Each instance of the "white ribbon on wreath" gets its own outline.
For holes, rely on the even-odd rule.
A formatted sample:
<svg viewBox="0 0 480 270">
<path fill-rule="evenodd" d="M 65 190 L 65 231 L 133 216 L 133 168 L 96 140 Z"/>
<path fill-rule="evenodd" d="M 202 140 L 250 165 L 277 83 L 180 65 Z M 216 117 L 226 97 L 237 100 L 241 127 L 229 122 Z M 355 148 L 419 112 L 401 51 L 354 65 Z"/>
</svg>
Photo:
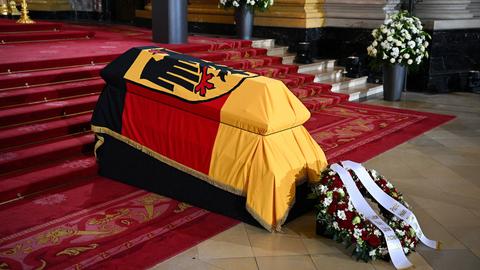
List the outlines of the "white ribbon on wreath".
<svg viewBox="0 0 480 270">
<path fill-rule="evenodd" d="M 351 161 L 342 161 L 343 168 L 353 170 L 359 179 L 362 184 L 376 201 L 386 209 L 396 216 L 400 219 L 404 221 L 414 229 L 418 238 L 419 238 L 422 243 L 431 248 L 435 249 L 439 249 L 440 245 L 438 241 L 431 240 L 425 236 L 414 213 L 404 206 L 398 202 L 393 198 L 386 193 L 376 184 L 367 171 L 361 164 Z"/>
<path fill-rule="evenodd" d="M 404 269 L 413 268 L 413 264 L 409 261 L 404 252 L 400 241 L 393 230 L 372 208 L 361 193 L 351 175 L 347 170 L 350 169 L 354 171 L 361 183 L 378 203 L 411 226 L 415 231 L 420 241 L 429 247 L 439 249 L 439 242 L 427 238 L 422 231 L 415 215 L 408 209 L 384 192 L 374 181 L 370 176 L 365 168 L 361 164 L 350 161 L 342 161 L 343 168 L 340 164 L 334 164 L 329 167 L 338 174 L 346 189 L 350 197 L 352 203 L 356 210 L 383 232 L 392 262 L 397 269 Z"/>
</svg>

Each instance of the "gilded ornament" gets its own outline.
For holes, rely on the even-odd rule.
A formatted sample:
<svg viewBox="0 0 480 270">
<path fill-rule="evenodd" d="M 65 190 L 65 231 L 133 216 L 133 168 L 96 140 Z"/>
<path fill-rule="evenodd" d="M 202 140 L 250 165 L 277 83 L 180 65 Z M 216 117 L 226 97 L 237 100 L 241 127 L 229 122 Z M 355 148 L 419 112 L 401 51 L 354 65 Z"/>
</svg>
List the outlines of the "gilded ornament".
<svg viewBox="0 0 480 270">
<path fill-rule="evenodd" d="M 8 5 L 7 7 L 7 2 L 5 0 L 1 0 L 0 3 L 0 15 L 5 16 L 6 16 L 9 14 Z"/>
<path fill-rule="evenodd" d="M 177 209 L 174 210 L 174 213 L 180 213 L 191 207 L 192 206 L 183 202 L 181 202 L 177 205 Z"/>
<path fill-rule="evenodd" d="M 17 23 L 24 24 L 32 24 L 36 22 L 32 20 L 31 20 L 28 15 L 29 11 L 28 12 L 26 0 L 23 0 L 21 6 L 22 4 L 22 9 L 20 18 L 17 22 Z"/>
<path fill-rule="evenodd" d="M 59 243 L 60 239 L 65 237 L 72 236 L 76 234 L 76 230 L 64 228 L 59 228 L 54 230 L 53 230 L 42 235 L 37 238 L 38 245 L 39 244 L 46 244 L 50 242 L 54 244 L 55 244 Z"/>
<path fill-rule="evenodd" d="M 91 244 L 85 247 L 69 247 L 62 251 L 57 253 L 56 256 L 66 255 L 69 256 L 76 256 L 86 251 L 95 249 L 96 248 L 100 245 L 97 244 Z"/>
<path fill-rule="evenodd" d="M 16 2 L 12 0 L 12 1 L 9 2 L 9 9 L 8 11 L 11 16 L 20 16 L 21 14 L 17 8 L 17 6 Z"/>
<path fill-rule="evenodd" d="M 144 213 L 144 220 L 150 220 L 154 218 L 155 217 L 154 208 L 155 203 L 163 201 L 167 201 L 168 199 L 162 196 L 155 194 L 149 194 L 141 199 L 140 202 L 144 205 L 146 213 L 145 215 Z"/>
<path fill-rule="evenodd" d="M 45 260 L 41 259 L 40 260 L 42 264 L 42 265 L 34 269 L 37 270 L 42 270 L 46 268 L 47 264 L 47 262 Z"/>
<path fill-rule="evenodd" d="M 116 213 L 110 214 L 105 214 L 103 218 L 94 218 L 90 220 L 89 220 L 87 224 L 92 225 L 106 225 L 112 221 L 124 216 L 128 215 L 130 211 L 128 210 L 130 209 L 122 208 L 124 209 L 119 209 L 114 212 Z"/>
</svg>

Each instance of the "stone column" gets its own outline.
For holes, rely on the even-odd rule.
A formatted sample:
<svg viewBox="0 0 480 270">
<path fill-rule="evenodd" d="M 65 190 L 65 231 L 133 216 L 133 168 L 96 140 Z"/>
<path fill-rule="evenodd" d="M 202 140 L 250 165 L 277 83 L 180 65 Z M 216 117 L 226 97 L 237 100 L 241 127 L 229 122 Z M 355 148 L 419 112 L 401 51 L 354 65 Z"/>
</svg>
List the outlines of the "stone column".
<svg viewBox="0 0 480 270">
<path fill-rule="evenodd" d="M 156 0 L 152 2 L 152 38 L 154 42 L 175 44 L 186 43 L 188 30 L 187 21 L 187 0 Z"/>
<path fill-rule="evenodd" d="M 383 22 L 387 15 L 398 10 L 400 6 L 401 0 L 325 0 L 324 8 L 326 20 L 326 26 L 335 27 L 364 28 L 376 28 Z"/>
</svg>

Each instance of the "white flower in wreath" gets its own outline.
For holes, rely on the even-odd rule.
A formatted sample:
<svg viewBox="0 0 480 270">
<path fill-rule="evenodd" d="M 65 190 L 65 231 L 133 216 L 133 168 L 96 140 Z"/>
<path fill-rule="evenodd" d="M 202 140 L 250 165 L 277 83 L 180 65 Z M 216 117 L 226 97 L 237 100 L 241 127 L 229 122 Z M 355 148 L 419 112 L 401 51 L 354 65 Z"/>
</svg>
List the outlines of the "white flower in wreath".
<svg viewBox="0 0 480 270">
<path fill-rule="evenodd" d="M 410 59 L 407 61 L 408 65 L 412 65 L 413 63 L 413 61 L 414 60 Z"/>
<path fill-rule="evenodd" d="M 374 249 L 370 251 L 369 254 L 370 257 L 375 257 L 377 252 L 377 249 Z"/>
<path fill-rule="evenodd" d="M 335 172 L 330 170 L 328 173 L 328 175 L 332 176 L 335 175 Z"/>
<path fill-rule="evenodd" d="M 333 225 L 334 229 L 339 230 L 340 229 L 338 224 L 335 220 L 333 223 L 332 221 L 332 227 Z"/>
<path fill-rule="evenodd" d="M 337 191 L 341 197 L 344 197 L 345 195 L 345 193 L 343 189 L 341 188 L 339 189 L 337 189 Z"/>
<path fill-rule="evenodd" d="M 397 229 L 395 230 L 397 234 L 403 237 L 404 235 L 405 237 L 405 232 L 402 230 Z"/>
<path fill-rule="evenodd" d="M 382 59 L 384 60 L 388 59 L 388 57 L 384 52 L 383 55 Z"/>
<path fill-rule="evenodd" d="M 387 35 L 387 40 L 388 42 L 392 42 L 393 40 L 393 36 L 389 35 L 388 37 Z"/>
<path fill-rule="evenodd" d="M 413 49 L 413 47 L 414 49 L 416 45 L 415 41 L 411 40 L 408 42 L 408 46 Z"/>
<path fill-rule="evenodd" d="M 409 251 L 410 251 L 408 247 L 404 247 L 403 250 L 405 254 L 409 253 Z"/>
<path fill-rule="evenodd" d="M 357 228 L 354 228 L 354 232 L 353 235 L 355 239 L 359 239 L 359 238 L 361 239 L 362 234 L 362 230 Z"/>
<path fill-rule="evenodd" d="M 370 172 L 373 178 L 376 179 L 377 179 L 378 175 L 377 171 L 373 169 L 371 169 Z"/>
<path fill-rule="evenodd" d="M 394 188 L 393 187 L 393 185 L 389 182 L 387 180 L 387 182 L 386 186 L 390 189 Z M 409 58 L 407 57 L 403 56 L 406 58 Z"/>
<path fill-rule="evenodd" d="M 342 210 L 338 210 L 337 212 L 337 216 L 342 220 L 346 220 L 346 215 L 344 211 Z"/>
<path fill-rule="evenodd" d="M 323 206 L 326 207 L 327 207 L 331 204 L 333 200 L 332 197 L 326 197 L 323 202 Z"/>
<path fill-rule="evenodd" d="M 328 190 L 328 187 L 324 185 L 319 185 L 320 192 L 323 194 L 324 193 Z"/>
<path fill-rule="evenodd" d="M 347 210 L 348 208 L 349 211 L 353 211 L 354 207 L 350 199 L 348 202 Z"/>
<path fill-rule="evenodd" d="M 377 229 L 375 229 L 373 233 L 374 233 L 375 236 L 380 236 L 383 234 Z"/>
</svg>

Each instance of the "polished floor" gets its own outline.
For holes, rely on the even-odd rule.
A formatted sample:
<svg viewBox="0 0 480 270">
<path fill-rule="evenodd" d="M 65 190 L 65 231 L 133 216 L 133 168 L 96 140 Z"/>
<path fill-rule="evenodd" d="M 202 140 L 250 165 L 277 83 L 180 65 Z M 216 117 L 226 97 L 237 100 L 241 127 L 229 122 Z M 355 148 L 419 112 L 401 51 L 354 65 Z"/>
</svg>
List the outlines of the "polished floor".
<svg viewBox="0 0 480 270">
<path fill-rule="evenodd" d="M 373 168 L 389 178 L 404 194 L 419 220 L 425 233 L 431 238 L 442 241 L 442 250 L 436 251 L 419 245 L 417 252 L 409 256 L 416 269 L 480 269 L 480 94 L 456 93 L 440 95 L 428 95 L 416 93 L 405 93 L 401 102 L 385 102 L 380 99 L 369 100 L 368 103 L 402 108 L 456 115 L 456 119 L 376 157 L 365 163 L 366 168 Z M 205 269 L 274 270 L 293 269 L 297 270 L 324 269 L 395 269 L 390 263 L 379 261 L 371 263 L 357 262 L 351 258 L 342 245 L 315 235 L 313 213 L 309 213 L 288 224 L 284 233 L 271 234 L 261 229 L 242 223 L 178 255 L 155 266 L 154 270 L 173 269 L 177 270 L 190 269 Z"/>
</svg>

